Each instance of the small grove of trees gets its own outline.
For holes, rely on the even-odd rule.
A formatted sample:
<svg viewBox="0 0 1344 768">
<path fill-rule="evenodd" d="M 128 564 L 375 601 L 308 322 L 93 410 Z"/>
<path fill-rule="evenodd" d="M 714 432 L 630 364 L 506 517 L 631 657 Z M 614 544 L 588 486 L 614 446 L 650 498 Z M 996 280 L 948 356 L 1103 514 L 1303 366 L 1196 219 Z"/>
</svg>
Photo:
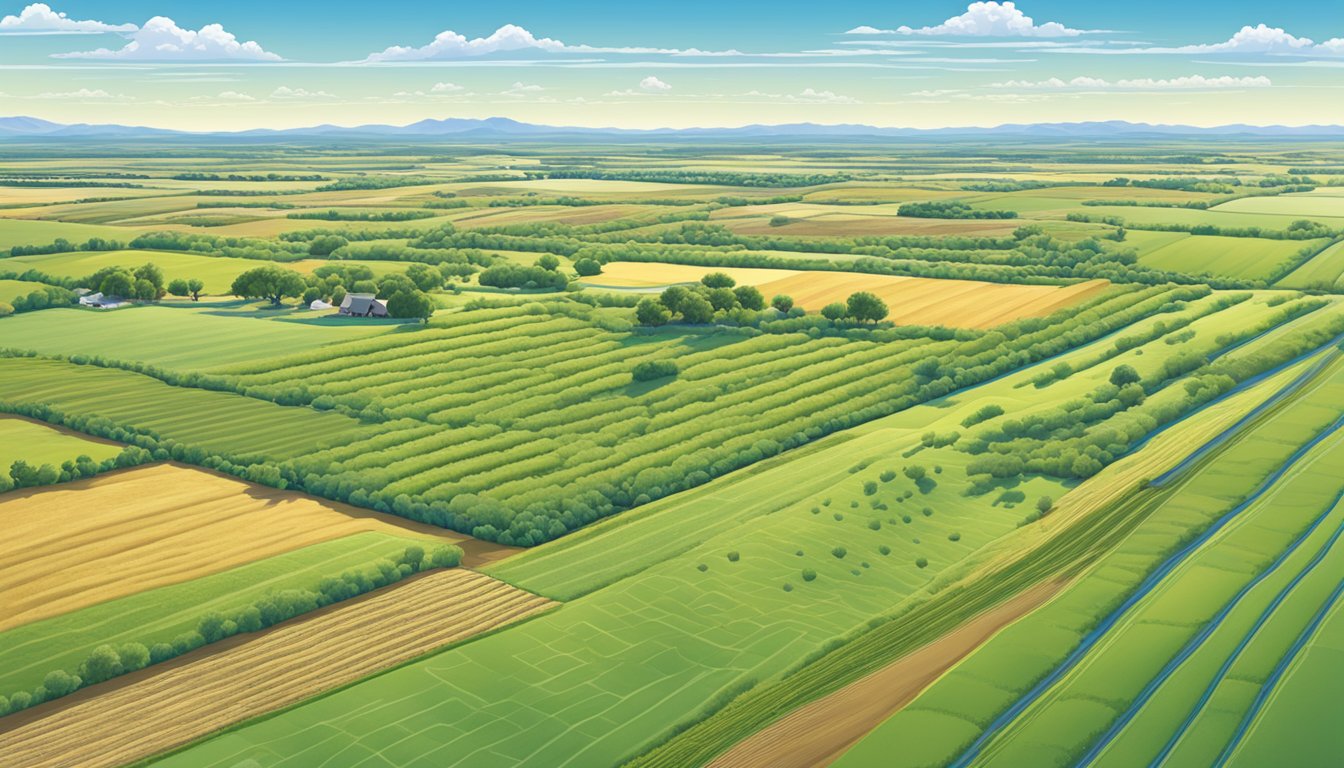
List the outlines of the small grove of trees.
<svg viewBox="0 0 1344 768">
<path fill-rule="evenodd" d="M 144 464 L 153 460 L 151 453 L 142 447 L 131 445 L 124 448 L 117 456 L 95 461 L 86 454 L 58 465 L 47 463 L 35 466 L 22 459 L 14 461 L 9 468 L 7 474 L 0 475 L 0 492 L 20 488 L 54 484 L 91 477 L 104 472 Z"/>
<path fill-rule="evenodd" d="M 0 302 L 0 317 L 53 307 L 68 306 L 76 303 L 77 297 L 71 290 L 58 286 L 42 285 L 26 295 L 16 297 L 11 304 Z"/>
<path fill-rule="evenodd" d="M 267 265 L 243 272 L 235 278 L 230 289 L 231 293 L 243 298 L 268 299 L 273 306 L 280 306 L 284 297 L 298 298 L 303 294 L 307 286 L 302 275 L 292 270 L 273 265 Z"/>
<path fill-rule="evenodd" d="M 924 202 L 911 202 L 902 204 L 898 210 L 898 216 L 909 217 L 950 219 L 1010 219 L 1017 218 L 1017 212 L 1005 210 L 983 210 L 973 209 L 969 204 L 959 201 L 926 201 Z"/>
<path fill-rule="evenodd" d="M 636 306 L 636 318 L 642 325 L 661 325 L 676 319 L 692 324 L 704 324 L 720 319 L 733 319 L 739 322 L 750 322 L 756 319 L 755 312 L 765 309 L 765 300 L 759 290 L 752 286 L 737 286 L 733 278 L 723 272 L 713 272 L 703 276 L 700 283 L 690 286 L 672 286 L 664 290 L 658 299 L 644 299 Z"/>
<path fill-rule="evenodd" d="M 399 556 L 381 558 L 360 568 L 345 571 L 339 576 L 322 578 L 313 589 L 290 589 L 268 594 L 249 605 L 227 613 L 213 611 L 200 618 L 195 629 L 184 632 L 171 639 L 151 643 L 129 642 L 114 646 L 107 644 L 96 647 L 78 666 L 74 674 L 60 668 L 50 671 L 33 691 L 18 691 L 8 697 L 0 696 L 0 716 L 64 696 L 86 686 L 96 684 L 162 662 L 200 647 L 240 633 L 258 631 L 295 617 L 391 584 L 416 573 L 432 569 L 455 567 L 461 563 L 462 549 L 452 545 L 441 545 L 427 553 L 421 546 L 405 547 Z"/>
<path fill-rule="evenodd" d="M 553 254 L 543 254 L 531 267 L 507 263 L 503 263 L 488 267 L 479 274 L 478 281 L 482 286 L 506 288 L 563 290 L 568 286 L 568 278 L 558 271 L 560 262 Z"/>
<path fill-rule="evenodd" d="M 870 322 L 875 323 L 885 318 L 889 312 L 887 305 L 881 299 L 871 292 L 856 292 L 848 297 L 847 301 L 843 303 L 837 302 L 824 306 L 821 311 L 822 316 L 833 322 L 848 320 L 859 322 Z"/>
<path fill-rule="evenodd" d="M 204 287 L 203 281 L 197 278 L 185 279 L 180 277 L 169 282 L 167 288 L 167 292 L 172 295 L 177 296 L 190 297 L 192 301 L 199 301 L 200 294 Z"/>
<path fill-rule="evenodd" d="M 635 382 L 643 382 L 676 375 L 678 371 L 678 365 L 672 360 L 653 360 L 641 362 L 635 365 L 632 371 L 632 377 Z"/>
<path fill-rule="evenodd" d="M 84 281 L 91 290 L 97 290 L 106 296 L 144 301 L 156 301 L 166 293 L 163 271 L 154 263 L 147 263 L 132 271 L 123 267 L 106 267 L 97 271 Z"/>
<path fill-rule="evenodd" d="M 389 316 L 394 318 L 417 319 L 427 322 L 434 312 L 436 308 L 434 301 L 425 293 L 419 290 L 408 290 L 402 289 L 389 298 L 386 305 Z"/>
</svg>

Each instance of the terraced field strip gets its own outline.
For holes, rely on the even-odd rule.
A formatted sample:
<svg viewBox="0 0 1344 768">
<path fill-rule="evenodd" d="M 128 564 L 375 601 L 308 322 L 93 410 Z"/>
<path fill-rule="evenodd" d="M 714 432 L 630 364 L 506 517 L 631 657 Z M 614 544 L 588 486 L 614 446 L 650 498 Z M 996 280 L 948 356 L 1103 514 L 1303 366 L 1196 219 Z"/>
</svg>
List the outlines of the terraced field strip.
<svg viewBox="0 0 1344 768">
<path fill-rule="evenodd" d="M 485 562 L 512 550 L 395 517 L 248 483 L 198 469 L 163 463 L 47 488 L 12 492 L 0 497 L 0 524 L 7 534 L 0 538 L 0 631 L 155 587 L 182 582 L 231 567 L 361 531 L 375 531 L 455 543 L 464 548 L 469 563 Z"/>
<path fill-rule="evenodd" d="M 162 753 L 229 726 L 276 710 L 424 654 L 539 613 L 555 603 L 472 571 L 453 569 L 431 573 L 278 626 L 258 635 L 247 635 L 85 691 L 0 721 L 0 753 L 8 764 L 35 768 L 119 766 Z"/>
<path fill-rule="evenodd" d="M 903 705 L 914 699 L 927 685 L 1006 625 L 1043 604 L 1063 586 L 1063 582 L 1044 582 L 976 617 L 940 638 L 881 669 L 793 712 L 744 740 L 709 763 L 709 768 L 808 768 L 827 765 Z"/>
</svg>

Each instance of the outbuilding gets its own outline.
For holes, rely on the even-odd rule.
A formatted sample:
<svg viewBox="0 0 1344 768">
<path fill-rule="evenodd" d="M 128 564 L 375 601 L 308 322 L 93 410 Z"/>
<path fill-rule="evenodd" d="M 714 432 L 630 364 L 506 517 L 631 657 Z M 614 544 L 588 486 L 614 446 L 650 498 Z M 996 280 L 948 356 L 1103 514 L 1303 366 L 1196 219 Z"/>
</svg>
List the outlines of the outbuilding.
<svg viewBox="0 0 1344 768">
<path fill-rule="evenodd" d="M 388 313 L 385 303 L 377 299 L 374 294 L 348 293 L 344 298 L 340 306 L 339 314 L 348 316 L 363 317 L 387 317 Z"/>
</svg>

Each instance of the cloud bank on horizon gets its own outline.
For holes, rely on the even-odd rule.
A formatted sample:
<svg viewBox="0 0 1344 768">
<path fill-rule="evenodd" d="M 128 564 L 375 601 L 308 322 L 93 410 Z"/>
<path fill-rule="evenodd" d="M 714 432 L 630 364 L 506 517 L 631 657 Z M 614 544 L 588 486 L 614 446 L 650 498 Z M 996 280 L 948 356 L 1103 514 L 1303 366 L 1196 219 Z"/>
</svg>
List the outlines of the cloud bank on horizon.
<svg viewBox="0 0 1344 768">
<path fill-rule="evenodd" d="M 898 125 L 903 118 L 979 125 L 978 113 L 1021 122 L 1014 103 L 1030 104 L 1041 119 L 1151 118 L 1171 121 L 1191 114 L 1232 114 L 1246 106 L 1235 94 L 1256 91 L 1258 100 L 1305 119 L 1314 111 L 1344 122 L 1330 75 L 1344 66 L 1344 37 L 1336 30 L 1303 30 L 1230 15 L 1238 0 L 1222 0 L 1198 37 L 1152 27 L 1150 18 L 1137 12 L 1129 25 L 1060 0 L 979 0 L 916 18 L 881 19 L 893 9 L 873 4 L 866 24 L 848 27 L 801 19 L 793 37 L 742 27 L 739 32 L 704 36 L 692 25 L 611 24 L 550 31 L 525 25 L 527 2 L 512 4 L 504 11 L 513 17 L 474 37 L 461 26 L 407 24 L 380 46 L 359 47 L 360 29 L 351 29 L 317 49 L 265 15 L 182 12 L 190 24 L 157 14 L 140 23 L 122 18 L 79 18 L 47 3 L 31 3 L 0 18 L 0 35 L 29 36 L 29 60 L 0 59 L 0 67 L 22 67 L 33 73 L 31 92 L 7 95 L 7 101 L 35 100 L 49 113 L 65 100 L 84 109 L 112 110 L 133 105 L 201 110 L 198 119 L 220 119 L 219 106 L 234 105 L 230 119 L 292 114 L 295 103 L 321 111 L 325 120 L 359 105 L 382 104 L 411 118 L 436 115 L 448 105 L 461 115 L 489 116 L 500 104 L 521 117 L 544 120 L 580 104 L 596 119 L 617 117 L 667 124 L 703 114 L 702 123 L 755 122 L 773 115 L 783 122 L 834 115 L 834 121 Z M 106 62 L 101 79 L 131 79 L 118 63 L 162 71 L 149 88 L 84 82 L 89 62 Z M 282 85 L 261 73 L 279 67 L 290 73 Z M 192 83 L 228 83 L 206 94 Z M 72 39 L 92 36 L 102 45 L 75 45 Z M 453 67 L 452 79 L 427 73 Z M 231 68 L 191 72 L 193 65 Z M 519 78 L 520 67 L 535 74 Z"/>
</svg>

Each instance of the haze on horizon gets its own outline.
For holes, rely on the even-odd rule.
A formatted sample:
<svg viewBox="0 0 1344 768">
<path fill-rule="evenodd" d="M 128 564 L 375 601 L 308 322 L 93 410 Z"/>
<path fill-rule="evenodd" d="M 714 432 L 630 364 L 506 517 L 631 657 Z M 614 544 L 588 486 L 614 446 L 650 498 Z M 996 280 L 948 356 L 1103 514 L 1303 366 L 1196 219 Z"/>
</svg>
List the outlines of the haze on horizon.
<svg viewBox="0 0 1344 768">
<path fill-rule="evenodd" d="M 1010 2 L 844 3 L 803 7 L 755 1 L 728 6 L 695 0 L 650 8 L 596 1 L 565 9 L 533 1 L 498 7 L 426 8 L 414 3 L 296 2 L 280 6 L 245 0 L 221 8 L 161 0 L 109 4 L 75 1 L 0 5 L 0 115 L 27 115 L 63 123 L 117 123 L 189 130 L 235 130 L 377 123 L 400 125 L 425 119 L 505 117 L 538 124 L 631 128 L 725 127 L 802 122 L 920 128 L 1114 120 L 1211 126 L 1235 123 L 1299 125 L 1344 123 L 1344 5 L 1322 9 L 1318 3 L 1196 0 L 1176 8 L 1150 0 L 1081 6 L 1059 0 Z"/>
</svg>

